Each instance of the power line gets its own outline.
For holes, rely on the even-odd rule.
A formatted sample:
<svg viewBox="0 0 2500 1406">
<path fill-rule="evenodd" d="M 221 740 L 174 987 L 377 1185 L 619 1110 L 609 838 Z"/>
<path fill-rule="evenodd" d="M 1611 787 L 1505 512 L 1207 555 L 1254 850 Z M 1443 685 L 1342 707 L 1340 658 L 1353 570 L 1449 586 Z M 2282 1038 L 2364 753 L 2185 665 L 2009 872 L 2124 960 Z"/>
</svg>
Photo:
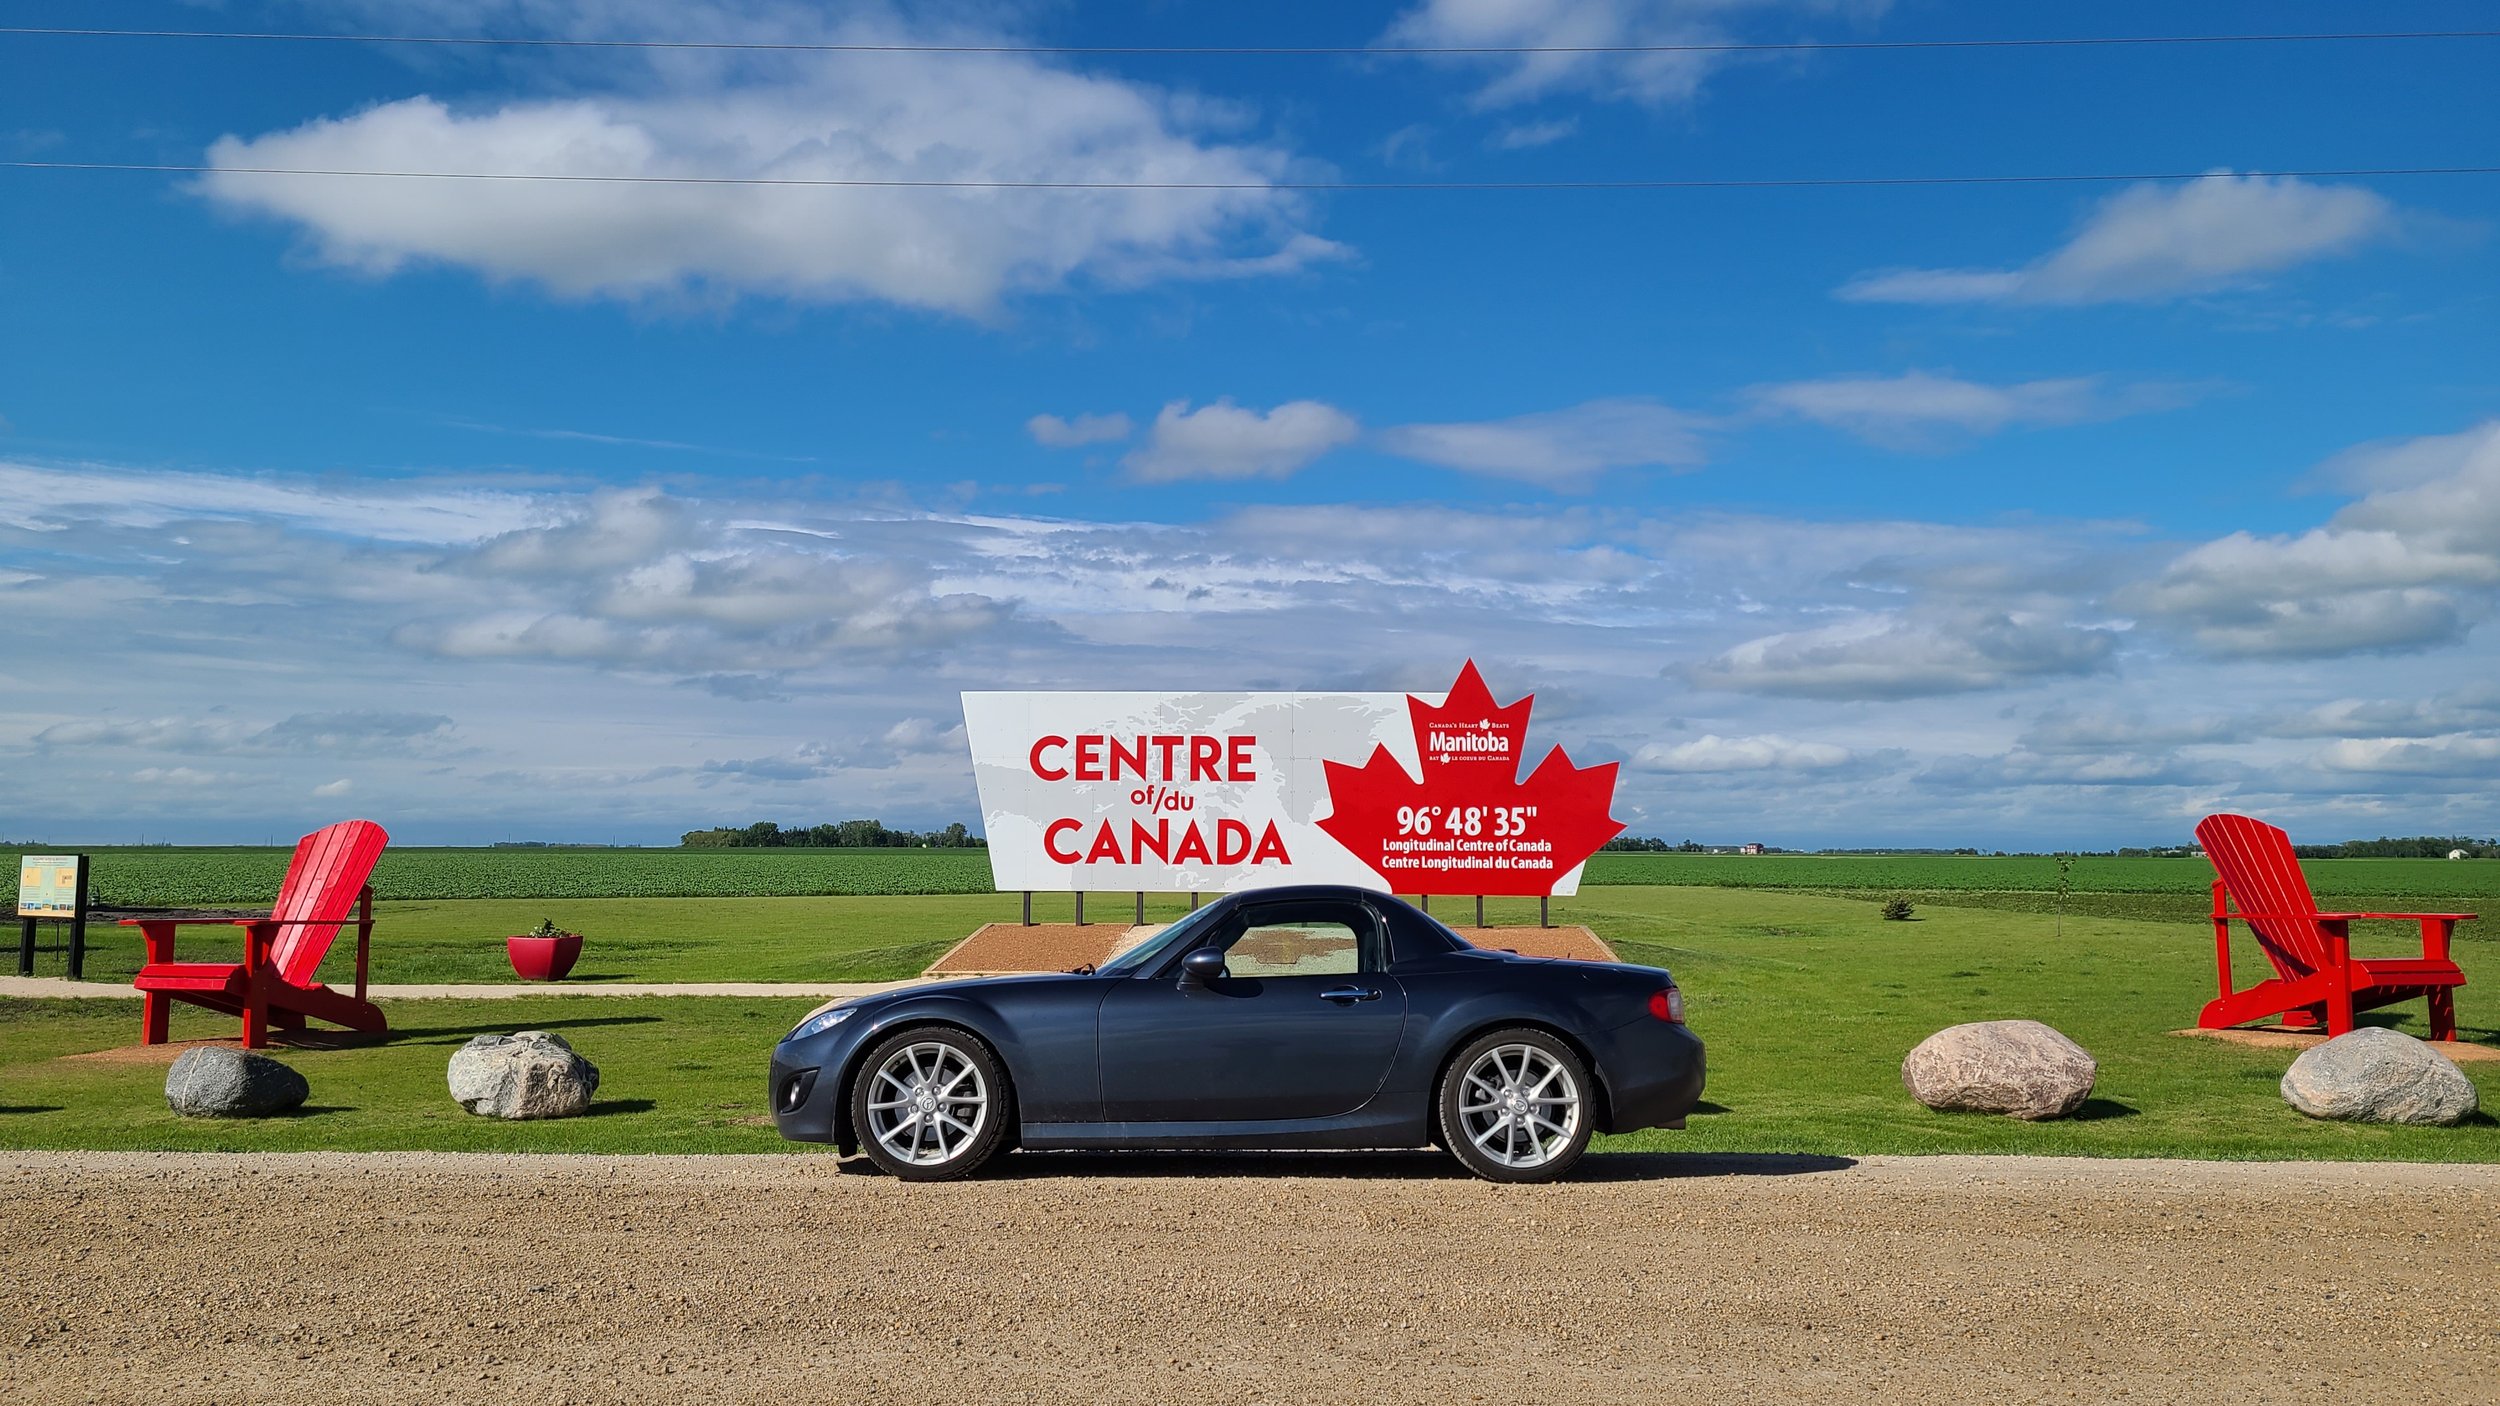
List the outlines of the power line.
<svg viewBox="0 0 2500 1406">
<path fill-rule="evenodd" d="M 2246 178 L 2329 178 L 2500 175 L 2500 166 L 2366 167 L 2235 171 L 1827 177 L 1691 178 L 1482 181 L 1354 181 L 1350 180 L 1122 181 L 840 177 L 793 177 L 401 170 L 6 160 L 0 169 L 205 175 L 232 174 L 305 177 L 661 185 L 891 189 L 1102 191 L 1518 192 L 1781 189 L 2036 185 L 2194 181 Z"/>
<path fill-rule="evenodd" d="M 1080 45 L 731 41 L 178 30 L 13 26 L 0 28 L 6 36 L 172 39 L 574 49 L 681 50 L 842 54 L 1020 55 L 1043 56 L 1486 56 L 1714 54 L 2026 49 L 2482 39 L 2500 37 L 2500 30 L 2282 33 L 1836 41 L 1790 41 L 1589 45 L 1265 45 L 1243 46 L 1162 45 Z"/>
</svg>

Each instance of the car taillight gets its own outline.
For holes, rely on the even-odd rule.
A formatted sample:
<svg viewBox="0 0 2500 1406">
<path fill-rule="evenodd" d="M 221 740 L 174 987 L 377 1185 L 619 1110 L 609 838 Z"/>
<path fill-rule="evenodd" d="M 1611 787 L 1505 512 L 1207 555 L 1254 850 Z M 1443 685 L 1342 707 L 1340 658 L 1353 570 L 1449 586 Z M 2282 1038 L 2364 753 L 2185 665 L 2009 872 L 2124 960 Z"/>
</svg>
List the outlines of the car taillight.
<svg viewBox="0 0 2500 1406">
<path fill-rule="evenodd" d="M 1662 1021 L 1680 1024 L 1685 1021 L 1685 1008 L 1683 996 L 1679 988 L 1670 986 L 1652 995 L 1648 1002 L 1648 1011 L 1651 1016 Z"/>
</svg>

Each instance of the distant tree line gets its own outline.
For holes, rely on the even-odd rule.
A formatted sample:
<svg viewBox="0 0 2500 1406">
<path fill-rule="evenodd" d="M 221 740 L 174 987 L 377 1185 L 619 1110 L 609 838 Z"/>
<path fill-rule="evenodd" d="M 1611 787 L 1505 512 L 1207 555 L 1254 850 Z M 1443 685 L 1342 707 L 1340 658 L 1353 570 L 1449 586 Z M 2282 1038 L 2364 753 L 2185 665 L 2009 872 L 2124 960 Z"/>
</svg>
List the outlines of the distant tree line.
<svg viewBox="0 0 2500 1406">
<path fill-rule="evenodd" d="M 720 827 L 686 832 L 679 843 L 686 848 L 870 848 L 889 847 L 986 848 L 986 840 L 973 834 L 960 821 L 929 833 L 889 828 L 875 819 L 859 819 L 787 828 L 768 820 L 739 827 Z"/>
<path fill-rule="evenodd" d="M 2482 858 L 2500 857 L 2500 840 L 2465 837 L 2416 836 L 2399 838 L 2381 837 L 2374 840 L 2354 840 L 2332 845 L 2295 845 L 2295 854 L 2301 858 L 2447 858 L 2453 851 L 2463 850 L 2469 857 Z"/>
</svg>

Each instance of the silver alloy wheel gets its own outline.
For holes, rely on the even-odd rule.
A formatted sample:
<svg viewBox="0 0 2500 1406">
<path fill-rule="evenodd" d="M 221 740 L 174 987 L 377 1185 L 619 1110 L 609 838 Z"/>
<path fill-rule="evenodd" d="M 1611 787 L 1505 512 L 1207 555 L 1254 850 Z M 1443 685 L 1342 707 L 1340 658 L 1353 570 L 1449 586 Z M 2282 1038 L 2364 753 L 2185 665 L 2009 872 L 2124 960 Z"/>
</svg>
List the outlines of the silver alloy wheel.
<svg viewBox="0 0 2500 1406">
<path fill-rule="evenodd" d="M 870 1133 L 887 1152 L 906 1163 L 927 1166 L 943 1165 L 972 1145 L 987 1125 L 989 1092 L 979 1071 L 959 1048 L 932 1041 L 911 1044 L 895 1052 L 874 1072 L 866 1104 Z"/>
<path fill-rule="evenodd" d="M 1528 1169 L 1543 1166 L 1571 1144 L 1580 1124 L 1582 1097 L 1571 1072 L 1549 1052 L 1533 1045 L 1516 1043 L 1497 1046 L 1478 1057 L 1465 1073 L 1457 1098 L 1462 1132 L 1480 1153 L 1507 1168 Z"/>
</svg>

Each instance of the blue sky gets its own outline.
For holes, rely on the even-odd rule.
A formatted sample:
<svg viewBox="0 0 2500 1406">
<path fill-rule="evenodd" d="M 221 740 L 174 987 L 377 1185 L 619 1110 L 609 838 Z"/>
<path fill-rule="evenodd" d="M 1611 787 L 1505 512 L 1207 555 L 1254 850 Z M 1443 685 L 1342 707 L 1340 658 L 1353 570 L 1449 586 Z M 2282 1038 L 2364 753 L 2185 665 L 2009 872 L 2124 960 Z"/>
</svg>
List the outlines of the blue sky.
<svg viewBox="0 0 2500 1406">
<path fill-rule="evenodd" d="M 1548 737 L 1626 763 L 1620 810 L 1639 832 L 1788 844 L 2098 845 L 2176 840 L 2208 809 L 2248 808 L 2311 838 L 2500 828 L 2500 702 L 2487 621 L 2500 586 L 2499 176 L 2220 178 L 2196 183 L 1688 191 L 1294 191 L 1290 183 L 2309 170 L 2494 164 L 2493 40 L 1642 57 L 831 55 L 0 37 L 0 159 L 216 167 L 205 175 L 0 170 L 0 599 L 18 644 L 0 678 L 0 833 L 67 840 L 258 838 L 356 810 L 421 843 L 511 837 L 657 840 L 720 821 L 972 818 L 954 695 L 961 687 L 1440 687 L 1473 654 L 1501 694 L 1536 688 Z M 733 41 L 1146 45 L 1528 46 L 2482 27 L 2484 7 L 2038 5 L 1442 0 L 1372 6 L 595 4 L 580 0 L 115 5 L 116 27 Z M 1229 183 L 1227 191 L 986 191 L 519 184 L 253 175 L 254 167 Z M 92 6 L 21 3 L 9 24 L 97 24 Z"/>
</svg>

